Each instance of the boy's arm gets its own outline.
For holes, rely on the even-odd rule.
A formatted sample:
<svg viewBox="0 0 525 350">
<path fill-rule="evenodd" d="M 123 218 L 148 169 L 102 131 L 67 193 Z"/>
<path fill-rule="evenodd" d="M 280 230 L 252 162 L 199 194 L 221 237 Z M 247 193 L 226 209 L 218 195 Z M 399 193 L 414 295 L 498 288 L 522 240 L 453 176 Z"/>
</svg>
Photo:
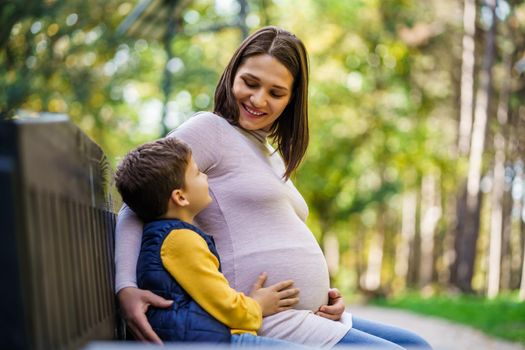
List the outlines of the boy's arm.
<svg viewBox="0 0 525 350">
<path fill-rule="evenodd" d="M 262 323 L 262 313 L 261 308 L 255 300 L 231 288 L 225 277 L 218 269 L 219 261 L 208 248 L 207 244 L 203 238 L 193 231 L 185 229 L 179 229 L 171 232 L 165 239 L 161 248 L 161 258 L 164 266 L 167 270 L 193 299 L 205 310 L 222 323 L 230 328 L 251 331 L 259 329 Z"/>
</svg>

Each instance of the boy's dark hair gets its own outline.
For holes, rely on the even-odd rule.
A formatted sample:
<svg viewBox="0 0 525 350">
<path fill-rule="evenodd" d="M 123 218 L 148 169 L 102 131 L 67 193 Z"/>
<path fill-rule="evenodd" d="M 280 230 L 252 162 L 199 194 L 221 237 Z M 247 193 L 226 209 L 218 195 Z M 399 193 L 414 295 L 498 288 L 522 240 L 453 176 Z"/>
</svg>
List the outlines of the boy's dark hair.
<svg viewBox="0 0 525 350">
<path fill-rule="evenodd" d="M 151 221 L 167 213 L 169 199 L 173 190 L 184 187 L 185 172 L 191 156 L 191 150 L 186 144 L 172 137 L 166 138 L 144 144 L 128 153 L 116 170 L 116 186 L 124 201 L 143 221 Z"/>
</svg>

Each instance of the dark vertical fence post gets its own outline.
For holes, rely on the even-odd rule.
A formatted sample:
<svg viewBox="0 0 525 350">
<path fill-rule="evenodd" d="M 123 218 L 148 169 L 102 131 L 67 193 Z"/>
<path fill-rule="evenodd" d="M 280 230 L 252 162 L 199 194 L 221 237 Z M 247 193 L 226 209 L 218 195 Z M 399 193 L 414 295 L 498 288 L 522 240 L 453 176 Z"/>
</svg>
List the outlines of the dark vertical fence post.
<svg viewBox="0 0 525 350">
<path fill-rule="evenodd" d="M 3 271 L 0 275 L 0 349 L 73 349 L 81 347 L 91 340 L 109 340 L 117 337 L 117 316 L 113 289 L 114 273 L 113 263 L 115 218 L 111 197 L 111 170 L 104 154 L 98 146 L 64 117 L 4 121 L 0 123 L 0 266 Z"/>
</svg>

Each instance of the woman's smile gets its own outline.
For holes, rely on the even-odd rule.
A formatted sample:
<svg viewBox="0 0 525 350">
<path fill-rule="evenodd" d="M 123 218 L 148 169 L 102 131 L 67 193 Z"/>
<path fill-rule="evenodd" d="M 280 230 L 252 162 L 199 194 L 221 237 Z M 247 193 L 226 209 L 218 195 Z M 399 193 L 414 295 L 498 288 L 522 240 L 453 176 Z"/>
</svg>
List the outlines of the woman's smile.
<svg viewBox="0 0 525 350">
<path fill-rule="evenodd" d="M 250 116 L 259 117 L 265 114 L 267 114 L 266 113 L 258 111 L 258 110 L 245 104 L 242 104 L 242 105 L 246 111 L 247 111 Z"/>
</svg>

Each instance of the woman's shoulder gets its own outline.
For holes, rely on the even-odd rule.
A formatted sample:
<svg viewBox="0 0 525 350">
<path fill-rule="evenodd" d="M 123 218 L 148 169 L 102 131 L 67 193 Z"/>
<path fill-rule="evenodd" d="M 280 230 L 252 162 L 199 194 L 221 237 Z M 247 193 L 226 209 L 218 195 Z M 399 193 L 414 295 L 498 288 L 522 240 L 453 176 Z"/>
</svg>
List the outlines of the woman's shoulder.
<svg viewBox="0 0 525 350">
<path fill-rule="evenodd" d="M 196 138 L 200 139 L 207 138 L 209 143 L 214 140 L 219 141 L 226 130 L 232 126 L 223 118 L 211 112 L 204 111 L 202 112 L 197 112 L 180 125 L 167 134 L 168 137 L 172 136 L 177 137 L 187 142 L 192 143 L 191 141 Z"/>
<path fill-rule="evenodd" d="M 231 128 L 225 119 L 211 112 L 198 112 L 178 127 L 169 133 L 167 137 L 175 137 L 186 143 L 191 147 L 193 156 L 200 170 L 208 173 L 213 167 L 220 163 L 223 156 L 225 144 L 223 140 L 228 128 Z"/>
<path fill-rule="evenodd" d="M 189 127 L 196 128 L 203 126 L 207 128 L 222 128 L 229 127 L 230 125 L 227 120 L 216 114 L 212 112 L 206 111 L 200 111 L 191 116 L 188 120 L 181 125 L 181 128 Z"/>
</svg>

